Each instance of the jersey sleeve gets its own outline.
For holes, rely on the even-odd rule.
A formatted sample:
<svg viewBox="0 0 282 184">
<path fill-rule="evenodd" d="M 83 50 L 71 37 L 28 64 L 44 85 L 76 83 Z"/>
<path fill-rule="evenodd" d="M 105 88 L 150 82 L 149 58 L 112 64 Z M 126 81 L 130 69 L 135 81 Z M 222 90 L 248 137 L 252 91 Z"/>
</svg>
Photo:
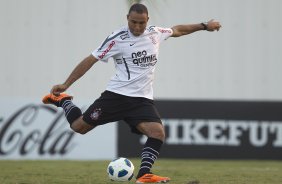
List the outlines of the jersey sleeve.
<svg viewBox="0 0 282 184">
<path fill-rule="evenodd" d="M 108 37 L 101 45 L 92 52 L 92 55 L 99 60 L 101 60 L 105 62 L 107 62 L 109 58 L 113 57 L 120 52 L 117 46 L 117 40 L 114 39 L 110 37 Z"/>
<path fill-rule="evenodd" d="M 158 33 L 159 41 L 161 42 L 169 38 L 173 33 L 172 29 L 170 28 L 155 27 L 155 31 Z"/>
</svg>

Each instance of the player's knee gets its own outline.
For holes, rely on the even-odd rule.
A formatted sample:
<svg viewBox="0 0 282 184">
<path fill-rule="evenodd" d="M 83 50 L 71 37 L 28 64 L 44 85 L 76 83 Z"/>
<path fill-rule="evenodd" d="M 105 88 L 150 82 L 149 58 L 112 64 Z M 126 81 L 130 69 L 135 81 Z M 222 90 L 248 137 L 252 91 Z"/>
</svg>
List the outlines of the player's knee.
<svg viewBox="0 0 282 184">
<path fill-rule="evenodd" d="M 152 134 L 148 137 L 151 137 L 157 139 L 158 139 L 164 142 L 165 138 L 165 133 L 163 129 L 159 129 L 161 130 L 157 130 L 150 133 Z"/>
<path fill-rule="evenodd" d="M 91 130 L 93 129 L 93 127 L 89 125 L 85 124 L 87 123 L 82 122 L 79 120 L 75 121 L 70 125 L 72 126 L 70 126 L 73 131 L 80 134 L 85 134 Z"/>
<path fill-rule="evenodd" d="M 161 140 L 162 141 L 166 140 L 165 139 L 165 133 L 164 128 L 162 124 L 156 123 L 152 122 L 154 123 L 140 123 L 137 127 L 137 129 L 148 137 L 150 137 Z"/>
<path fill-rule="evenodd" d="M 81 134 L 86 134 L 88 131 L 83 128 L 84 127 L 75 126 L 71 125 L 71 129 L 75 132 Z"/>
</svg>

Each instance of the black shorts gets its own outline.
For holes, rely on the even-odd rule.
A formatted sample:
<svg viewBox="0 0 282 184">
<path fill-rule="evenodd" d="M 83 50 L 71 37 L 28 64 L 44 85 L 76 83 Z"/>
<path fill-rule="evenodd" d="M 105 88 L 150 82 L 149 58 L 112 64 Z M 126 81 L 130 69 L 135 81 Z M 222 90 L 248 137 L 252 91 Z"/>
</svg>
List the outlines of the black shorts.
<svg viewBox="0 0 282 184">
<path fill-rule="evenodd" d="M 140 134 L 140 132 L 135 128 L 139 123 L 144 122 L 155 122 L 162 123 L 160 117 L 159 113 L 155 106 L 154 101 L 146 98 L 138 97 L 131 97 L 122 95 L 108 91 L 104 91 L 101 95 L 83 114 L 83 120 L 87 123 L 93 126 L 103 125 L 107 123 L 112 122 L 123 120 L 131 127 L 132 132 Z"/>
</svg>

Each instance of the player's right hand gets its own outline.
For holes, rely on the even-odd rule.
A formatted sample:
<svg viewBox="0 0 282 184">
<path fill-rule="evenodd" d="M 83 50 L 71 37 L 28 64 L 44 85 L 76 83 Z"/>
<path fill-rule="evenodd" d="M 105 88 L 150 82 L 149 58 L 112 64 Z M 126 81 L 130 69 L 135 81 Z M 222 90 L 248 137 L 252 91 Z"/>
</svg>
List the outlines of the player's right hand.
<svg viewBox="0 0 282 184">
<path fill-rule="evenodd" d="M 53 86 L 53 87 L 50 92 L 50 93 L 54 95 L 59 96 L 60 94 L 61 93 L 67 90 L 68 86 L 64 84 L 60 84 Z"/>
</svg>

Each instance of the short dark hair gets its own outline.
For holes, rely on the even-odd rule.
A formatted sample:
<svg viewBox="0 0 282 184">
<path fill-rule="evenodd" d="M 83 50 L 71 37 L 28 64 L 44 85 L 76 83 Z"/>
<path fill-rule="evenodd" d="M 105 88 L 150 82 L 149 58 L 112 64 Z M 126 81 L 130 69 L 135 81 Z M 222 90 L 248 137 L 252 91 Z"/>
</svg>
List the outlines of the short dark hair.
<svg viewBox="0 0 282 184">
<path fill-rule="evenodd" d="M 134 11 L 141 14 L 146 13 L 148 16 L 148 11 L 146 6 L 142 4 L 138 3 L 136 3 L 132 5 L 129 10 L 128 14 L 129 14 L 133 11 Z"/>
</svg>

